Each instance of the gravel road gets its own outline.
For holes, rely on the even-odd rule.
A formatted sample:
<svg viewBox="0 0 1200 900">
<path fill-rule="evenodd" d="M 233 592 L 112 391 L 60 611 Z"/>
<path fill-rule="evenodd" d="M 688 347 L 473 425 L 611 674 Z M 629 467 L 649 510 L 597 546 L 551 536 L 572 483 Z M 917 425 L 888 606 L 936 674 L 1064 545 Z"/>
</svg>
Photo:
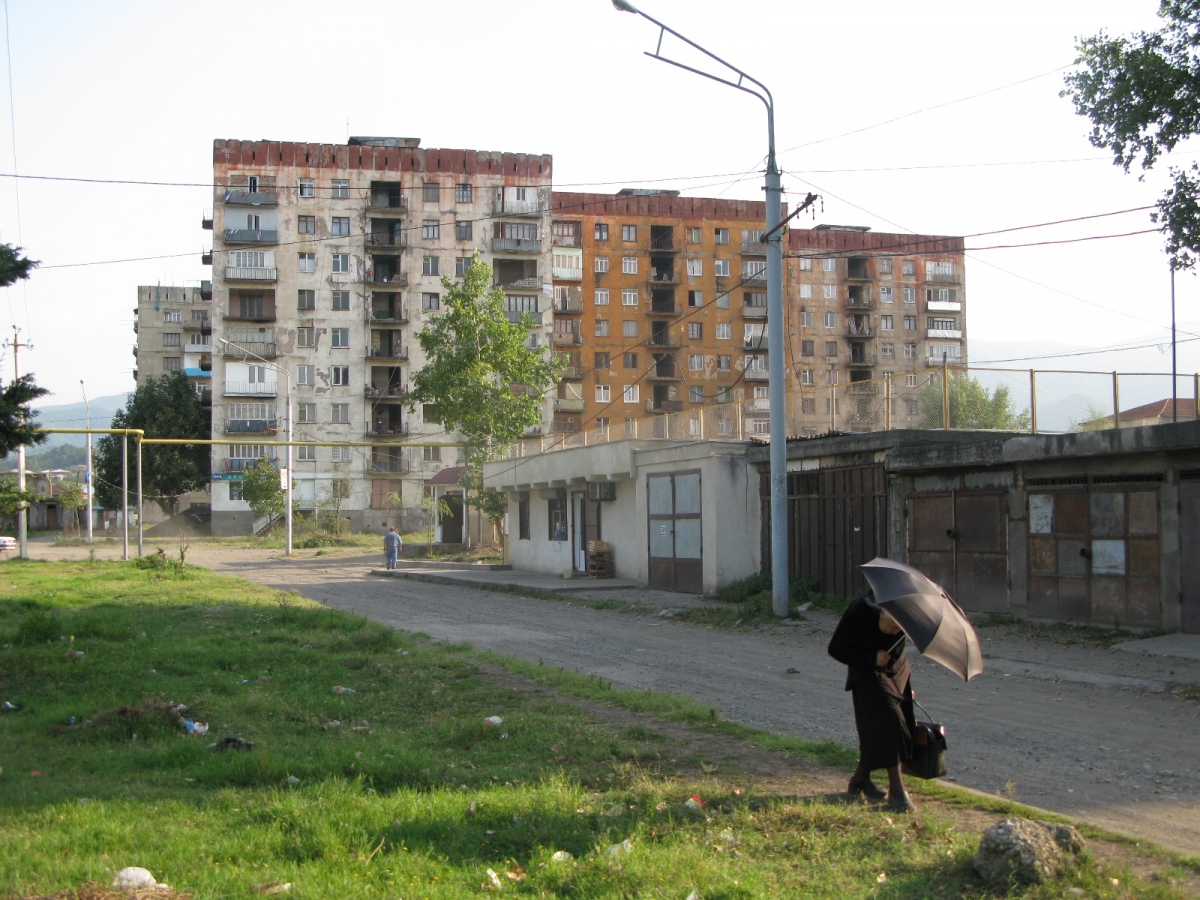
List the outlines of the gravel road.
<svg viewBox="0 0 1200 900">
<path fill-rule="evenodd" d="M 1200 702 L 1171 694 L 1173 684 L 1200 684 L 1200 662 L 1168 657 L 1154 657 L 1032 637 L 1018 628 L 992 627 L 982 631 L 987 672 L 966 685 L 935 664 L 914 657 L 914 688 L 931 715 L 947 725 L 951 774 L 959 783 L 1050 809 L 1190 854 L 1200 854 Z M 370 575 L 379 555 L 284 559 L 277 553 L 197 545 L 188 552 L 190 561 L 257 582 L 302 593 L 329 606 L 358 613 L 394 627 L 601 676 L 619 686 L 689 696 L 748 726 L 809 738 L 855 742 L 849 697 L 843 690 L 844 670 L 824 652 L 835 618 L 819 613 L 800 626 L 769 625 L 755 630 L 718 631 L 611 609 Z M 611 597 L 653 609 L 696 602 L 663 592 L 621 591 Z M 33 555 L 53 559 L 82 556 L 83 552 L 34 544 Z M 788 668 L 801 669 L 803 676 L 785 674 Z"/>
</svg>

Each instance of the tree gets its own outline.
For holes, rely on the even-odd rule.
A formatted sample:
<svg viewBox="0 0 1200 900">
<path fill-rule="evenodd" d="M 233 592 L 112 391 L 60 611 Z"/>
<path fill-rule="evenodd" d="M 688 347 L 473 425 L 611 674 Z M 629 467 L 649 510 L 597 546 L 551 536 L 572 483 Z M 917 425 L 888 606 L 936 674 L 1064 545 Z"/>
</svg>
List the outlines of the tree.
<svg viewBox="0 0 1200 900">
<path fill-rule="evenodd" d="M 30 445 L 43 443 L 47 439 L 47 435 L 37 431 L 36 418 L 38 413 L 28 405 L 35 400 L 48 394 L 48 389 L 37 386 L 32 375 L 25 375 L 12 381 L 0 391 L 0 455 L 6 455 L 21 444 Z"/>
<path fill-rule="evenodd" d="M 17 490 L 17 481 L 15 476 L 5 476 L 0 479 L 0 516 L 6 516 L 15 515 L 20 509 L 25 508 L 42 498 L 34 491 L 27 490 L 23 491 Z"/>
<path fill-rule="evenodd" d="M 242 491 L 243 499 L 249 504 L 256 519 L 266 517 L 273 521 L 286 512 L 286 494 L 282 485 L 279 471 L 268 457 L 264 456 L 256 461 L 243 472 Z"/>
<path fill-rule="evenodd" d="M 968 376 L 955 377 L 951 374 L 949 384 L 950 428 L 954 429 L 1028 431 L 1032 425 L 1028 408 L 1018 413 L 1014 411 L 1011 395 L 1007 386 L 1001 385 L 990 391 L 977 380 Z M 918 394 L 919 412 L 916 428 L 941 429 L 944 424 L 943 391 L 940 378 L 934 378 Z"/>
<path fill-rule="evenodd" d="M 6 287 L 15 283 L 16 281 L 29 278 L 32 272 L 40 263 L 23 256 L 21 247 L 0 243 L 0 287 Z"/>
<path fill-rule="evenodd" d="M 545 359 L 541 351 L 525 346 L 529 330 L 537 324 L 528 313 L 517 323 L 509 322 L 504 307 L 503 290 L 489 290 L 492 270 L 475 254 L 460 284 L 443 277 L 443 312 L 426 323 L 417 337 L 428 361 L 411 379 L 411 388 L 406 401 L 411 412 L 420 404 L 431 404 L 444 425 L 460 434 L 465 444 L 466 468 L 462 481 L 471 504 L 481 508 L 495 523 L 505 514 L 506 496 L 481 492 L 482 463 L 542 420 L 542 396 L 558 381 L 556 366 Z"/>
<path fill-rule="evenodd" d="M 340 535 L 345 525 L 341 512 L 344 505 L 352 496 L 356 488 L 356 483 L 351 475 L 349 463 L 333 463 L 333 478 L 321 490 L 316 502 L 316 514 L 319 525 L 328 533 L 335 537 Z"/>
<path fill-rule="evenodd" d="M 79 532 L 79 510 L 86 506 L 86 493 L 80 485 L 72 483 L 67 483 L 60 488 L 55 498 L 61 507 L 71 511 L 71 523 L 75 528 L 77 537 Z"/>
<path fill-rule="evenodd" d="M 134 428 L 143 429 L 147 437 L 207 440 L 211 434 L 209 413 L 184 375 L 178 372 L 147 380 L 127 397 L 126 406 L 114 415 L 111 427 L 115 429 Z M 210 480 L 210 451 L 207 444 L 183 444 L 151 445 L 143 452 L 143 490 L 156 500 L 164 513 L 173 514 L 178 495 L 203 488 Z M 107 508 L 121 508 L 122 454 L 122 435 L 106 435 L 97 442 L 94 463 L 97 479 L 96 491 L 98 501 Z M 134 477 L 134 447 L 130 446 L 130 484 Z"/>
<path fill-rule="evenodd" d="M 1077 63 L 1084 68 L 1067 76 L 1064 95 L 1070 97 L 1078 113 L 1092 121 L 1091 144 L 1114 152 L 1114 161 L 1127 172 L 1136 161 L 1144 171 L 1153 168 L 1162 154 L 1172 152 L 1180 142 L 1200 133 L 1200 58 L 1195 51 L 1200 38 L 1200 0 L 1161 0 L 1158 14 L 1163 21 L 1161 29 L 1113 39 L 1103 32 L 1079 42 Z M 1200 166 L 1194 163 L 1188 168 L 1169 167 L 1172 185 L 1159 200 L 1152 220 L 1159 223 L 1167 239 L 1167 250 L 1176 268 L 1194 267 L 1200 250 Z"/>
</svg>

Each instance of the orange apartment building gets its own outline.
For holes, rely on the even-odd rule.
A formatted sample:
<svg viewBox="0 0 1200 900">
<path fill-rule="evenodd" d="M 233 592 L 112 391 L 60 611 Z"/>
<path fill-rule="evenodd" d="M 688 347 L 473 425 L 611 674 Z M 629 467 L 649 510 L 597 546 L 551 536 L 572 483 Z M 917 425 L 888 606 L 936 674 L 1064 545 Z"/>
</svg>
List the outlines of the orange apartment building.
<svg viewBox="0 0 1200 900">
<path fill-rule="evenodd" d="M 616 194 L 552 193 L 553 313 L 552 347 L 565 368 L 553 402 L 553 432 L 565 435 L 589 429 L 606 438 L 635 433 L 637 419 L 733 401 L 763 400 L 746 408 L 745 433 L 766 433 L 767 361 L 765 246 L 760 240 L 766 213 L 763 202 L 681 197 L 674 191 L 623 190 Z M 786 239 L 785 292 L 790 433 L 819 433 L 843 425 L 838 390 L 851 383 L 897 381 L 891 402 L 899 425 L 918 412 L 912 389 L 928 382 L 920 373 L 934 363 L 966 364 L 962 238 L 873 233 L 863 228 L 820 226 L 789 231 Z"/>
</svg>

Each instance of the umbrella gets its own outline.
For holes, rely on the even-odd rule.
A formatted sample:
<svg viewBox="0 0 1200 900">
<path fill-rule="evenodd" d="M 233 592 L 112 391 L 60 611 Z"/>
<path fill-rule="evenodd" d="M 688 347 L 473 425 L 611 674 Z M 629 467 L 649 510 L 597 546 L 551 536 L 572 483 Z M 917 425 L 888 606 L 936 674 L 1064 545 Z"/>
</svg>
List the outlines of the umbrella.
<svg viewBox="0 0 1200 900">
<path fill-rule="evenodd" d="M 963 611 L 950 597 L 945 590 L 918 570 L 893 560 L 878 557 L 860 567 L 874 594 L 876 602 L 894 618 L 922 654 L 934 660 L 968 681 L 983 671 L 982 655 L 978 636 Z"/>
</svg>

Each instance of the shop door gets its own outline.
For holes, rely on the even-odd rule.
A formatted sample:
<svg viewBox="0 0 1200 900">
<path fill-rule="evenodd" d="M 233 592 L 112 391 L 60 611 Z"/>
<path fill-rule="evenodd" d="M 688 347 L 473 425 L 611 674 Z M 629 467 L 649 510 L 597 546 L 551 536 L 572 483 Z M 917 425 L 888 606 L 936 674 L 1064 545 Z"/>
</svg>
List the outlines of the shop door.
<svg viewBox="0 0 1200 900">
<path fill-rule="evenodd" d="M 586 520 L 585 495 L 573 492 L 570 496 L 571 508 L 571 521 L 572 559 L 574 572 L 586 572 Z"/>
<path fill-rule="evenodd" d="M 1006 491 L 955 491 L 948 494 L 914 495 L 909 497 L 909 563 L 943 586 L 960 606 L 971 611 L 999 612 L 1008 610 L 1008 565 Z"/>
<path fill-rule="evenodd" d="M 1182 617 L 1180 626 L 1184 632 L 1200 633 L 1200 555 L 1195 551 L 1200 545 L 1200 473 L 1184 473 L 1179 485 L 1180 529 L 1179 533 L 1180 547 Z M 1195 479 L 1186 477 L 1195 474 Z"/>
<path fill-rule="evenodd" d="M 445 495 L 443 498 L 449 510 L 447 514 L 441 518 L 442 532 L 442 542 L 449 544 L 459 544 L 463 542 L 463 525 L 464 521 L 462 497 L 458 495 Z"/>
<path fill-rule="evenodd" d="M 700 472 L 686 473 L 648 476 L 649 576 L 650 588 L 692 593 L 703 593 Z"/>
</svg>

